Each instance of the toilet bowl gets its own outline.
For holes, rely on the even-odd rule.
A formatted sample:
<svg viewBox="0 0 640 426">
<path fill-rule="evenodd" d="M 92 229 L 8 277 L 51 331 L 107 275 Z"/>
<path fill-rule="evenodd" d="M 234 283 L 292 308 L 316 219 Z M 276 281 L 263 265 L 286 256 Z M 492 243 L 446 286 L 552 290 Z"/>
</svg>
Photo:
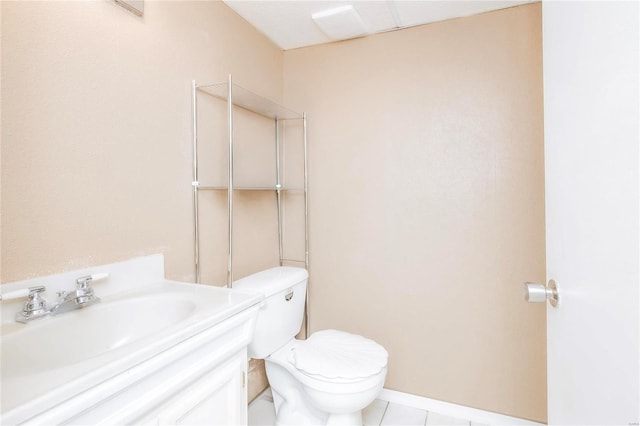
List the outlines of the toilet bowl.
<svg viewBox="0 0 640 426">
<path fill-rule="evenodd" d="M 326 330 L 315 332 L 306 340 L 298 340 L 294 338 L 301 326 L 308 275 L 305 269 L 290 267 L 280 267 L 266 270 L 234 282 L 233 288 L 240 291 L 263 292 L 265 299 L 258 314 L 253 338 L 248 350 L 250 357 L 265 360 L 267 376 L 273 394 L 277 425 L 362 425 L 361 410 L 375 400 L 383 387 L 387 370 L 387 352 L 381 345 L 365 337 L 336 330 Z"/>
<path fill-rule="evenodd" d="M 313 421 L 303 424 L 362 424 L 361 410 L 370 404 L 381 391 L 386 375 L 386 351 L 374 342 L 367 339 L 370 349 L 342 348 L 342 353 L 340 346 L 333 340 L 353 341 L 366 344 L 362 337 L 334 330 L 325 330 L 313 334 L 308 341 L 293 340 L 264 360 L 276 407 L 279 424 L 299 424 L 305 420 L 296 414 L 303 408 Z M 319 346 L 326 345 L 325 352 L 334 352 L 336 356 L 314 353 L 305 347 L 313 342 L 314 350 Z M 280 392 L 289 394 L 298 404 L 294 406 L 286 403 Z M 374 358 L 364 359 L 373 352 L 375 352 Z M 311 358 L 300 361 L 300 357 L 305 355 Z M 365 364 L 357 365 L 358 360 L 362 360 Z M 308 351 L 303 354 L 304 348 Z"/>
</svg>

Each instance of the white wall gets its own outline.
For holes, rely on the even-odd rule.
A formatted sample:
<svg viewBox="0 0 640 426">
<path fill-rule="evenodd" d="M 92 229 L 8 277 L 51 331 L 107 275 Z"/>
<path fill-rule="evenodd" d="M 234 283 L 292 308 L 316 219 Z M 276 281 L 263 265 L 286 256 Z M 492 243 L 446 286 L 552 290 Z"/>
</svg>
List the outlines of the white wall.
<svg viewBox="0 0 640 426">
<path fill-rule="evenodd" d="M 543 7 L 543 27 L 547 252 L 547 277 L 558 282 L 561 300 L 558 309 L 548 308 L 548 424 L 636 424 L 640 421 L 639 364 L 639 255 L 638 242 L 639 86 L 639 2 L 544 2 Z"/>
</svg>

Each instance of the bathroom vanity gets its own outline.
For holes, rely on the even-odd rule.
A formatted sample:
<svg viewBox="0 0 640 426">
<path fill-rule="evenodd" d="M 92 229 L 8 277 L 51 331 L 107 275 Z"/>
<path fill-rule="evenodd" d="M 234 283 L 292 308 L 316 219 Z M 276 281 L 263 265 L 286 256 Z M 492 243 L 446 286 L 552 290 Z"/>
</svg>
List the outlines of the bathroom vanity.
<svg viewBox="0 0 640 426">
<path fill-rule="evenodd" d="M 155 255 L 114 264 L 4 285 L 0 289 L 2 293 L 41 284 L 47 289 L 44 295 L 47 300 L 55 299 L 56 292 L 73 287 L 75 279 L 83 275 L 106 272 L 110 276 L 93 287 L 101 301 L 88 307 L 22 324 L 15 322 L 14 317 L 24 304 L 24 300 L 2 301 L 1 353 L 2 409 L 0 424 L 136 424 L 153 425 L 176 424 L 247 424 L 247 394 L 246 390 L 247 348 L 253 333 L 256 315 L 262 297 L 220 287 L 165 281 L 162 255 Z"/>
</svg>

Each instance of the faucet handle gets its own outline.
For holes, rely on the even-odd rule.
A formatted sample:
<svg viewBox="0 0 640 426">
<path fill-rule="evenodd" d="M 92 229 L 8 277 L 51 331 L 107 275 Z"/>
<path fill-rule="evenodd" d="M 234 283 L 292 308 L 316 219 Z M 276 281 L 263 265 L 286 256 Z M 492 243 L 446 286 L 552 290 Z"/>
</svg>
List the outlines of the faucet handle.
<svg viewBox="0 0 640 426">
<path fill-rule="evenodd" d="M 24 297 L 28 297 L 28 299 L 25 303 L 22 311 L 16 314 L 16 321 L 25 323 L 33 319 L 34 319 L 46 316 L 50 313 L 50 309 L 47 306 L 46 301 L 41 294 L 47 289 L 43 286 L 35 286 L 32 287 L 5 293 L 0 296 L 0 300 L 7 300 Z"/>
<path fill-rule="evenodd" d="M 30 287 L 0 294 L 0 301 L 26 297 L 32 297 L 36 295 L 45 291 L 47 289 L 43 286 L 33 286 L 35 287 Z"/>
<path fill-rule="evenodd" d="M 27 302 L 25 304 L 23 312 L 25 315 L 32 316 L 39 316 L 47 313 L 48 310 L 46 305 L 46 301 L 41 295 L 45 290 L 45 286 L 38 286 L 29 288 L 30 292 L 29 293 Z"/>
<path fill-rule="evenodd" d="M 76 280 L 77 285 L 79 289 L 86 289 L 88 288 L 90 283 L 96 281 L 102 280 L 107 278 L 110 275 L 107 273 L 95 273 L 97 274 L 92 274 L 81 277 Z"/>
<path fill-rule="evenodd" d="M 75 303 L 81 306 L 88 306 L 91 304 L 99 302 L 101 300 L 95 296 L 94 291 L 91 285 L 92 282 L 102 280 L 108 277 L 110 275 L 107 273 L 98 273 L 96 274 L 92 274 L 81 277 L 76 280 L 77 287 L 74 293 L 75 295 Z"/>
</svg>

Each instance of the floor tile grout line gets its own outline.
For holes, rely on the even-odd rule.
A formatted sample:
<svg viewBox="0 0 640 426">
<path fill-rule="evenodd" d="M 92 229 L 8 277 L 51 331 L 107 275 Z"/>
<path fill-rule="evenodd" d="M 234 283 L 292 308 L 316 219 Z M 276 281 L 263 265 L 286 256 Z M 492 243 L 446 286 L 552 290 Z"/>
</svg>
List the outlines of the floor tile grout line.
<svg viewBox="0 0 640 426">
<path fill-rule="evenodd" d="M 389 406 L 390 402 L 388 401 L 386 401 L 385 409 L 384 410 L 382 415 L 380 419 L 379 426 L 381 426 Z"/>
<path fill-rule="evenodd" d="M 386 415 L 390 414 L 391 403 L 390 401 L 381 399 L 378 401 L 384 402 L 385 406 L 383 410 L 379 421 L 378 426 L 383 426 L 385 419 Z M 258 400 L 262 400 L 274 408 L 272 399 L 267 394 L 267 390 L 265 390 L 253 401 L 251 405 Z M 422 409 L 417 409 L 424 412 L 425 416 L 423 426 L 428 426 L 428 423 L 431 417 L 431 411 Z M 473 422 L 467 419 L 457 419 L 457 421 L 462 420 L 465 422 L 456 424 L 466 424 L 468 426 L 473 426 Z M 406 407 L 416 409 L 415 407 L 407 406 L 401 404 L 397 404 L 402 407 Z M 435 411 L 433 414 L 437 414 Z M 386 426 L 392 426 L 391 424 Z"/>
</svg>

